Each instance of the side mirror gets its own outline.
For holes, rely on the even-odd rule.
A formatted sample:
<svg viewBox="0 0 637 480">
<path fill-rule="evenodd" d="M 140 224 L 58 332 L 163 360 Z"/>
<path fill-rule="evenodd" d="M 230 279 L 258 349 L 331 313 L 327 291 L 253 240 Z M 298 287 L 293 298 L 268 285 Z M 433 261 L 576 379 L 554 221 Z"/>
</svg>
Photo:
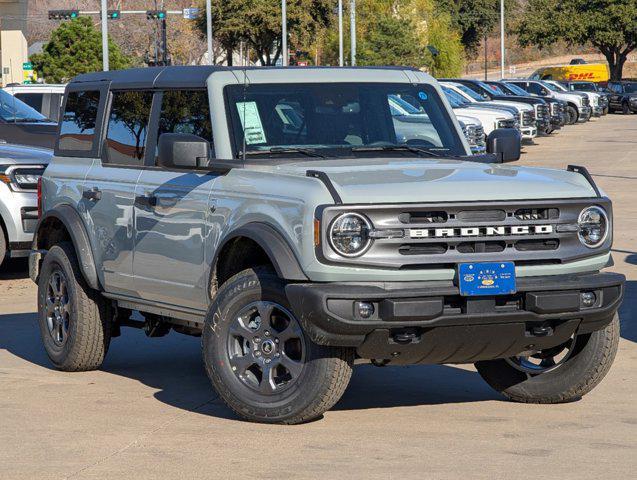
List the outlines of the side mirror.
<svg viewBox="0 0 637 480">
<path fill-rule="evenodd" d="M 159 166 L 166 168 L 195 168 L 208 166 L 210 154 L 210 143 L 206 140 L 196 135 L 179 133 L 165 133 L 160 135 L 158 145 L 158 157 L 157 162 Z"/>
<path fill-rule="evenodd" d="M 521 155 L 521 133 L 515 129 L 509 128 L 505 128 L 503 129 L 496 129 L 489 134 L 487 140 L 487 152 L 497 155 L 500 163 L 519 160 Z"/>
<path fill-rule="evenodd" d="M 543 88 L 541 91 L 541 95 L 543 96 L 547 96 L 549 95 L 549 91 L 548 90 Z"/>
</svg>

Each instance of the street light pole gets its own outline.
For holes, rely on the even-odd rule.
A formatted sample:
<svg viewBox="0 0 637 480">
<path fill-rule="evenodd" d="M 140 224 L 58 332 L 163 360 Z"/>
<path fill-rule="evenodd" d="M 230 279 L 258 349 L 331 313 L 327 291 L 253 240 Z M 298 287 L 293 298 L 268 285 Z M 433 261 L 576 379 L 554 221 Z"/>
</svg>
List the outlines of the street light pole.
<svg viewBox="0 0 637 480">
<path fill-rule="evenodd" d="M 213 52 L 212 24 L 211 0 L 206 0 L 206 35 L 207 41 L 208 65 L 214 65 Z"/>
<path fill-rule="evenodd" d="M 343 34 L 343 5 L 342 0 L 338 0 L 338 16 L 339 38 L 339 64 L 341 67 L 344 66 L 344 57 Z"/>
<path fill-rule="evenodd" d="M 103 66 L 103 71 L 109 71 L 109 61 L 108 38 L 108 13 L 107 0 L 101 0 L 101 26 L 102 44 Z"/>
<path fill-rule="evenodd" d="M 282 66 L 288 66 L 288 60 L 289 58 L 287 42 L 287 10 L 286 6 L 287 0 L 282 0 L 282 6 L 281 4 L 282 14 Z"/>
<path fill-rule="evenodd" d="M 351 54 L 351 67 L 356 65 L 356 5 L 356 0 L 350 0 L 350 32 Z"/>
<path fill-rule="evenodd" d="M 500 41 L 501 45 L 501 79 L 504 79 L 505 59 L 505 39 L 504 4 L 504 0 L 500 0 L 500 23 L 501 37 Z"/>
</svg>

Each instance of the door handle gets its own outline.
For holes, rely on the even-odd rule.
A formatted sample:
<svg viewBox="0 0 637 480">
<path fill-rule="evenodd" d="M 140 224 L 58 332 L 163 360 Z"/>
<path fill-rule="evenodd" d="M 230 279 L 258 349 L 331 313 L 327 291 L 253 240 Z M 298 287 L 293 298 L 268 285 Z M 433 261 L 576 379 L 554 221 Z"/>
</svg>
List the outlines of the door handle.
<svg viewBox="0 0 637 480">
<path fill-rule="evenodd" d="M 157 197 L 151 194 L 147 195 L 140 195 L 135 197 L 135 205 L 148 208 L 155 207 L 157 204 Z"/>
<path fill-rule="evenodd" d="M 95 202 L 100 200 L 102 196 L 102 192 L 96 187 L 92 187 L 91 189 L 85 190 L 83 191 L 82 196 L 85 199 L 91 201 L 95 201 Z"/>
</svg>

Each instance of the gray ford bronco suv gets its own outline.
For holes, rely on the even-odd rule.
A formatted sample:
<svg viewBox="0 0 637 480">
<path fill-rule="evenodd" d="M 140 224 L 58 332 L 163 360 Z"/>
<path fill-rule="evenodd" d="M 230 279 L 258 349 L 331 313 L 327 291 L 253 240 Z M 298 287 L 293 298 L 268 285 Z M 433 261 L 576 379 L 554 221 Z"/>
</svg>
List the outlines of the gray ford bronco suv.
<svg viewBox="0 0 637 480">
<path fill-rule="evenodd" d="M 39 325 L 46 352 L 57 369 L 74 371 L 100 368 L 110 343 L 122 326 L 141 327 L 151 337 L 175 332 L 201 336 L 204 363 L 212 384 L 229 407 L 246 420 L 298 424 L 318 417 L 335 404 L 346 389 L 355 361 L 378 365 L 473 363 L 486 382 L 509 398 L 519 402 L 556 403 L 577 399 L 597 385 L 609 370 L 618 346 L 619 325 L 616 313 L 623 295 L 624 276 L 601 271 L 611 264 L 612 208 L 584 168 L 572 167 L 564 171 L 510 166 L 496 162 L 520 155 L 509 148 L 520 140 L 498 130 L 489 140 L 490 156 L 474 157 L 436 81 L 420 71 L 396 68 L 288 68 L 163 67 L 80 75 L 67 86 L 54 156 L 40 184 L 40 217 L 29 262 L 31 276 L 38 284 Z M 410 103 L 416 111 L 413 118 L 393 118 L 389 103 L 394 97 Z"/>
</svg>

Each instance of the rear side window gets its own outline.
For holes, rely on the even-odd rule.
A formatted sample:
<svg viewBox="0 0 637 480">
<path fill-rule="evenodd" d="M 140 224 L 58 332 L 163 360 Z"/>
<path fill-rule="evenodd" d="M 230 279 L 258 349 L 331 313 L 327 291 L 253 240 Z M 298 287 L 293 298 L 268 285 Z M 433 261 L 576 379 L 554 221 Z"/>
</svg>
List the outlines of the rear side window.
<svg viewBox="0 0 637 480">
<path fill-rule="evenodd" d="M 67 97 L 65 110 L 61 121 L 60 132 L 58 147 L 60 150 L 73 151 L 84 151 L 89 152 L 94 149 L 95 133 L 100 97 L 100 92 L 96 90 L 92 91 L 88 91 L 70 92 Z"/>
<path fill-rule="evenodd" d="M 106 137 L 106 144 L 107 154 L 106 161 L 111 164 L 130 165 L 142 165 L 144 160 L 147 132 L 152 100 L 152 92 L 138 91 L 119 91 L 113 93 Z"/>
<path fill-rule="evenodd" d="M 40 93 L 19 93 L 14 96 L 22 101 L 36 110 L 42 113 L 42 106 L 43 98 L 44 94 Z"/>
<path fill-rule="evenodd" d="M 184 91 L 176 90 L 174 91 L 166 91 L 163 95 L 161 112 L 159 122 L 158 138 L 162 133 L 185 133 L 199 136 L 209 141 L 212 141 L 212 132 L 209 105 L 207 91 Z"/>
</svg>

